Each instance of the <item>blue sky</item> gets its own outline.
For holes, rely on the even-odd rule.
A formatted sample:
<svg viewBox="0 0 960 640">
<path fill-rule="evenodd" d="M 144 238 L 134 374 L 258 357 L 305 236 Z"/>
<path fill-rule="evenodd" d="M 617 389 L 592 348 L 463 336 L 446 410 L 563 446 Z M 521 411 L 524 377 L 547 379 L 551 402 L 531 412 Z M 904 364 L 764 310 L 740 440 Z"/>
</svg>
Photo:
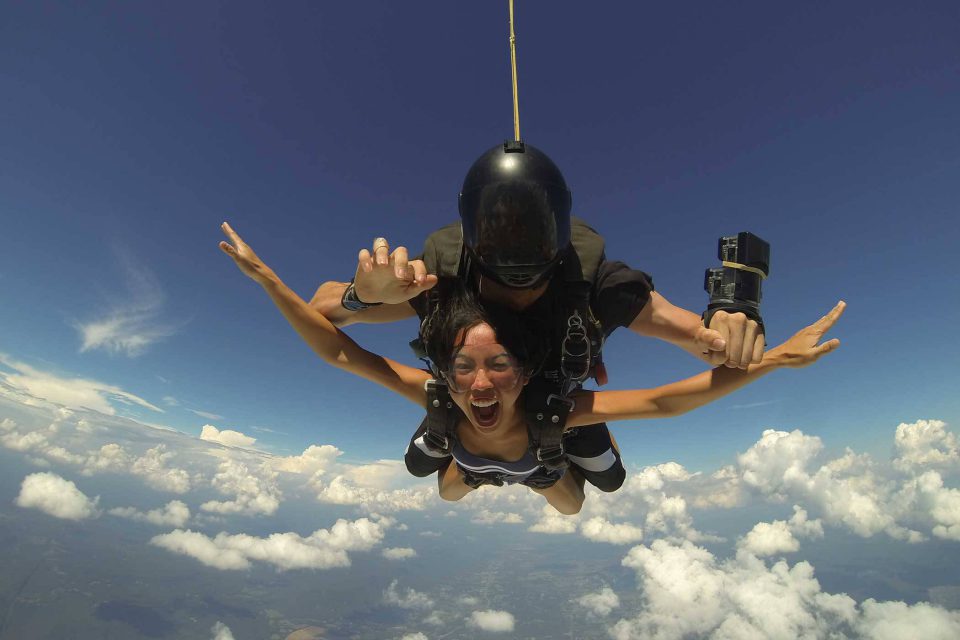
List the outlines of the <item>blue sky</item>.
<svg viewBox="0 0 960 640">
<path fill-rule="evenodd" d="M 320 282 L 352 276 L 357 251 L 378 234 L 417 250 L 430 230 L 455 219 L 458 187 L 473 158 L 513 133 L 505 3 L 204 3 L 149 4 L 4 3 L 0 65 L 0 194 L 0 361 L 9 443 L 50 421 L 29 411 L 63 405 L 95 422 L 123 419 L 179 431 L 200 447 L 203 425 L 247 434 L 266 458 L 299 455 L 312 444 L 336 446 L 341 464 L 363 465 L 399 458 L 422 411 L 317 361 L 260 292 L 216 248 L 226 219 L 290 285 L 307 298 Z M 631 471 L 672 461 L 709 475 L 759 444 L 764 430 L 799 431 L 821 443 L 824 457 L 840 459 L 847 448 L 886 464 L 905 455 L 893 440 L 898 424 L 927 425 L 950 462 L 950 439 L 960 419 L 955 319 L 960 315 L 960 287 L 956 273 L 960 172 L 959 8 L 953 3 L 769 3 L 588 6 L 582 3 L 521 0 L 516 8 L 522 136 L 558 162 L 573 192 L 574 211 L 607 236 L 607 255 L 649 272 L 666 298 L 698 313 L 706 306 L 702 270 L 715 265 L 717 237 L 749 229 L 771 243 L 772 258 L 762 306 L 771 344 L 779 342 L 844 298 L 849 309 L 835 330 L 842 348 L 810 369 L 776 373 L 744 391 L 681 418 L 613 427 Z M 677 349 L 619 331 L 607 345 L 611 388 L 651 386 L 693 374 L 701 364 Z M 408 361 L 414 323 L 349 329 L 364 347 Z M 83 486 L 85 463 L 50 454 L 35 439 L 31 446 L 5 448 Z M 802 505 L 829 525 L 850 533 L 827 502 Z M 216 467 L 193 469 L 191 491 L 210 490 Z M 937 469 L 947 491 L 957 486 L 955 461 Z M 391 487 L 431 488 L 433 483 L 390 476 Z M 10 479 L 8 505 L 19 495 L 21 479 Z M 94 445 L 77 437 L 75 456 Z M 226 523 L 231 534 L 251 525 Z"/>
</svg>

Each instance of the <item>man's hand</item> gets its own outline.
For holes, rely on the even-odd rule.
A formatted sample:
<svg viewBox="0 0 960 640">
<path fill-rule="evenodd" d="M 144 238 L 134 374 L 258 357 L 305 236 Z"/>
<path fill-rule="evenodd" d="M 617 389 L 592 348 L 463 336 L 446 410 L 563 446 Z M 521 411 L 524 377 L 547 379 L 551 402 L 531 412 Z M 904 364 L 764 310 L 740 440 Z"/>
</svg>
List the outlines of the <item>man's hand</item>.
<svg viewBox="0 0 960 640">
<path fill-rule="evenodd" d="M 379 237 L 373 240 L 372 252 L 366 249 L 359 251 L 358 264 L 354 280 L 355 290 L 358 298 L 364 302 L 373 303 L 398 304 L 405 302 L 436 285 L 437 275 L 427 273 L 426 267 L 422 260 L 409 260 L 407 248 L 398 246 L 391 254 L 389 244 L 385 238 Z"/>
<path fill-rule="evenodd" d="M 758 363 L 762 360 L 765 344 L 764 334 L 760 331 L 758 323 L 740 312 L 731 314 L 721 310 L 715 313 L 710 321 L 710 328 L 702 327 L 695 338 L 702 348 L 702 352 L 713 366 L 724 365 L 731 368 L 746 369 L 749 364 Z"/>
</svg>

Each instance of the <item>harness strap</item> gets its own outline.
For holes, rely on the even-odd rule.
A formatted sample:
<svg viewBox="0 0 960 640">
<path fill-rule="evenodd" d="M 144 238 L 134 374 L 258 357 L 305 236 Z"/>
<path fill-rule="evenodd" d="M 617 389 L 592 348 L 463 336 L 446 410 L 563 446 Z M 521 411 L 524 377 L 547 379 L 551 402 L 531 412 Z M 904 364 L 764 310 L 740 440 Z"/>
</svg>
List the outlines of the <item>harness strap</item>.
<svg viewBox="0 0 960 640">
<path fill-rule="evenodd" d="M 566 457 L 563 444 L 563 436 L 567 418 L 574 405 L 572 400 L 553 392 L 549 383 L 537 380 L 530 383 L 524 391 L 525 401 L 524 410 L 528 427 L 528 436 L 531 449 L 539 462 L 548 469 L 565 469 L 570 465 Z"/>
<path fill-rule="evenodd" d="M 603 336 L 600 326 L 590 310 L 591 283 L 584 279 L 579 258 L 575 251 L 569 251 L 562 264 L 565 291 L 564 300 L 568 315 L 565 332 L 561 345 L 561 380 L 558 385 L 544 380 L 542 384 L 529 384 L 524 393 L 526 397 L 525 410 L 531 447 L 538 461 L 549 469 L 565 469 L 570 465 L 565 453 L 563 439 L 567 419 L 575 404 L 568 394 L 578 389 L 592 372 L 599 382 L 605 382 L 601 353 Z"/>
<path fill-rule="evenodd" d="M 446 384 L 435 379 L 425 381 L 425 388 L 427 396 L 427 414 L 424 420 L 425 430 L 424 441 L 428 448 L 438 453 L 447 454 L 451 453 L 456 432 L 456 427 L 459 416 L 459 412 L 455 409 Z"/>
</svg>

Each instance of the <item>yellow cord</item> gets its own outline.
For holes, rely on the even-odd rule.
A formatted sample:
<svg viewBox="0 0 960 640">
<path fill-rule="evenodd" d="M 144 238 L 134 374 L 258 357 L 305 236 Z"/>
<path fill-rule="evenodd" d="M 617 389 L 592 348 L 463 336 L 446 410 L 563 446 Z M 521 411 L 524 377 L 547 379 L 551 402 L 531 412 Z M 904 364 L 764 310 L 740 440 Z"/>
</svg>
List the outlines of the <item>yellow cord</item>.
<svg viewBox="0 0 960 640">
<path fill-rule="evenodd" d="M 514 132 L 516 141 L 520 141 L 519 109 L 518 102 L 518 90 L 516 60 L 516 50 L 515 45 L 516 39 L 514 31 L 514 21 L 513 0 L 509 0 L 510 36 L 510 46 L 512 74 L 513 100 Z"/>
<path fill-rule="evenodd" d="M 722 261 L 722 266 L 742 270 L 749 272 L 754 273 L 758 275 L 763 279 L 767 277 L 765 273 L 761 270 L 757 268 L 752 267 L 738 263 L 726 261 Z"/>
</svg>

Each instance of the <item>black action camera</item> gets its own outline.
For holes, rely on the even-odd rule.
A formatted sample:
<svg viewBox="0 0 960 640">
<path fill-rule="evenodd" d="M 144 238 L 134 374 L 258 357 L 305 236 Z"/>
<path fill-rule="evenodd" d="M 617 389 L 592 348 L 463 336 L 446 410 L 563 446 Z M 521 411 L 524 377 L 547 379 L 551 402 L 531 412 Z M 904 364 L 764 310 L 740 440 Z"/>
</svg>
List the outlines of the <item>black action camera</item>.
<svg viewBox="0 0 960 640">
<path fill-rule="evenodd" d="M 703 316 L 705 326 L 709 326 L 710 320 L 716 311 L 722 310 L 731 313 L 741 312 L 757 322 L 763 330 L 759 307 L 762 296 L 761 282 L 769 273 L 769 260 L 770 248 L 768 243 L 752 233 L 742 232 L 737 235 L 721 237 L 718 243 L 718 256 L 722 263 L 722 267 L 706 269 L 704 287 L 710 297 L 709 305 Z"/>
</svg>

